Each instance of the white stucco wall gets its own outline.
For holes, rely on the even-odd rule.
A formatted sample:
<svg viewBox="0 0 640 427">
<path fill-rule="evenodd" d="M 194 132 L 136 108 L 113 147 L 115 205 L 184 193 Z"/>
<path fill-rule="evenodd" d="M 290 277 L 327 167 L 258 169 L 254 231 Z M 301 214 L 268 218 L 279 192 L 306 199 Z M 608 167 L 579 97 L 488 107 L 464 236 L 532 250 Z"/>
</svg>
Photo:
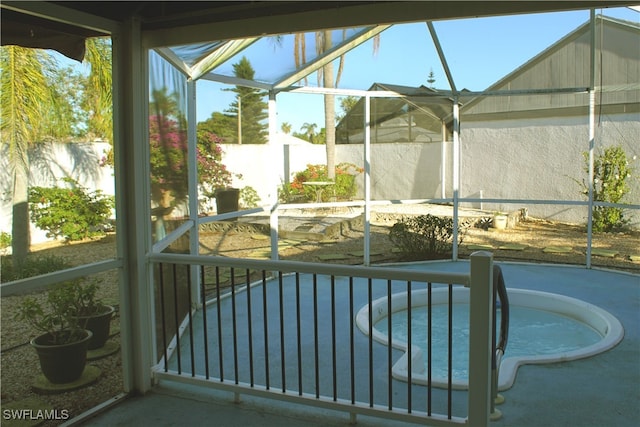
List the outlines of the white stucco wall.
<svg viewBox="0 0 640 427">
<path fill-rule="evenodd" d="M 558 200 L 583 200 L 580 183 L 587 178 L 583 153 L 589 151 L 588 125 L 585 117 L 562 117 L 522 121 L 508 120 L 488 122 L 461 122 L 461 197 L 468 197 L 481 191 L 485 198 Z M 598 123 L 596 131 L 596 156 L 599 149 L 620 143 L 636 171 L 630 182 L 631 190 L 625 201 L 636 204 L 640 203 L 640 160 L 640 121 L 637 115 L 619 115 L 614 117 L 606 117 Z M 531 216 L 575 223 L 585 223 L 587 216 L 587 208 L 564 205 L 526 205 Z M 514 205 L 487 205 L 483 208 L 498 210 L 513 210 L 526 206 Z M 640 212 L 630 210 L 627 215 L 634 227 L 640 226 Z"/>
<path fill-rule="evenodd" d="M 438 198 L 442 196 L 441 169 L 442 143 L 384 143 L 371 145 L 372 200 Z M 223 145 L 223 163 L 234 173 L 243 175 L 241 179 L 234 179 L 234 186 L 238 187 L 251 186 L 257 191 L 264 203 L 277 195 L 276 188 L 284 182 L 287 174 L 290 181 L 294 173 L 305 170 L 308 164 L 326 164 L 326 151 L 324 145 L 302 144 L 268 144 L 266 145 Z M 336 164 L 344 162 L 352 163 L 360 167 L 364 167 L 363 144 L 336 145 Z M 358 191 L 355 198 L 364 198 L 364 175 L 360 174 L 357 178 Z M 446 166 L 446 195 L 451 197 L 451 166 Z M 451 144 L 446 142 L 446 161 L 451 162 Z"/>
<path fill-rule="evenodd" d="M 461 162 L 460 167 L 461 197 L 472 197 L 520 199 L 560 200 L 583 200 L 577 180 L 585 179 L 583 152 L 588 151 L 588 127 L 584 118 L 556 118 L 536 121 L 462 122 L 461 127 Z M 372 200 L 438 198 L 442 197 L 442 143 L 382 143 L 371 145 Z M 280 134 L 275 143 L 263 145 L 223 145 L 223 162 L 233 174 L 242 174 L 241 178 L 235 177 L 233 185 L 238 188 L 250 186 L 256 190 L 263 205 L 276 202 L 278 187 L 296 172 L 304 170 L 308 164 L 324 164 L 326 160 L 325 145 L 312 145 Z M 82 144 L 44 144 L 31 158 L 31 185 L 52 186 L 61 177 L 71 177 L 90 189 L 98 188 L 107 194 L 114 194 L 113 168 L 98 164 L 110 146 L 106 143 Z M 635 170 L 627 202 L 640 204 L 640 120 L 631 114 L 604 118 L 598 125 L 596 136 L 598 147 L 621 143 Z M 574 223 L 585 223 L 587 214 L 586 208 L 563 205 L 512 205 L 483 203 L 483 209 L 509 211 L 526 207 L 532 216 Z M 11 232 L 11 180 L 5 144 L 0 159 L 0 231 Z M 336 145 L 336 162 L 351 162 L 363 168 L 363 144 Z M 445 197 L 452 197 L 452 145 L 449 141 L 445 146 Z M 46 241 L 45 232 L 32 226 L 32 243 Z M 640 212 L 636 210 L 625 214 L 635 228 L 640 228 Z M 356 198 L 363 198 L 364 178 L 362 174 L 356 179 L 359 189 Z"/>
<path fill-rule="evenodd" d="M 36 149 L 30 155 L 30 185 L 47 187 L 56 185 L 64 186 L 59 180 L 66 177 L 74 179 L 81 185 L 92 191 L 98 189 L 109 195 L 115 194 L 113 167 L 106 165 L 101 166 L 101 161 L 110 147 L 108 143 L 96 142 L 97 143 L 47 144 L 39 144 Z M 12 180 L 8 154 L 7 145 L 3 143 L 0 158 L 0 231 L 11 233 L 12 225 Z M 45 231 L 38 229 L 32 224 L 30 229 L 32 243 L 39 243 L 47 240 Z"/>
</svg>

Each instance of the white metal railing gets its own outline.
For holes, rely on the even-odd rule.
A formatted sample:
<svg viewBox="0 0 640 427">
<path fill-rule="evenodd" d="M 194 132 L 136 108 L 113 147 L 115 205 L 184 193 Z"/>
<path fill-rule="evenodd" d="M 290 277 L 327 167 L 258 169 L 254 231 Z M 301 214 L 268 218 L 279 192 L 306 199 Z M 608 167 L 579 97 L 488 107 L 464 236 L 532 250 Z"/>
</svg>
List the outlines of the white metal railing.
<svg viewBox="0 0 640 427">
<path fill-rule="evenodd" d="M 487 426 L 491 409 L 491 336 L 493 292 L 491 254 L 479 252 L 472 255 L 468 273 L 431 272 L 393 267 L 373 267 L 171 254 L 154 254 L 149 257 L 155 270 L 156 329 L 160 363 L 153 368 L 155 378 L 216 388 L 240 394 L 249 394 L 349 412 L 354 417 L 359 414 L 410 421 L 422 420 L 431 425 L 460 425 Z M 469 287 L 470 303 L 469 392 L 454 391 L 451 384 L 445 389 L 400 382 L 392 378 L 391 370 L 398 355 L 394 349 L 380 345 L 356 330 L 355 315 L 356 309 L 381 295 L 427 287 L 451 287 L 460 285 Z M 223 269 L 229 272 L 229 277 L 222 277 Z M 457 349 L 449 348 L 449 358 Z"/>
</svg>

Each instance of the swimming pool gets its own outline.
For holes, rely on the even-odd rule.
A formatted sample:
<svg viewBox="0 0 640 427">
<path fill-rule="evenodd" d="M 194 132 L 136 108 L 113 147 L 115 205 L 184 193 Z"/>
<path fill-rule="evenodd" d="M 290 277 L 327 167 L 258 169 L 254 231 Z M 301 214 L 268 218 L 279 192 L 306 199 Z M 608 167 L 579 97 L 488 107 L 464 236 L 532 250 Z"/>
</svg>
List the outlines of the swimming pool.
<svg viewBox="0 0 640 427">
<path fill-rule="evenodd" d="M 498 388 L 502 390 L 510 388 L 515 380 L 518 367 L 524 364 L 552 363 L 589 357 L 612 348 L 623 338 L 624 332 L 621 324 L 614 316 L 599 307 L 574 298 L 551 293 L 520 289 L 508 289 L 511 309 L 509 344 L 499 370 Z M 412 313 L 412 349 L 407 348 L 407 292 L 392 294 L 392 345 L 406 352 L 394 365 L 393 374 L 395 378 L 420 384 L 427 384 L 426 336 L 427 324 L 426 317 L 427 289 L 412 291 L 411 297 Z M 432 383 L 437 386 L 447 386 L 447 346 L 448 288 L 437 288 L 432 290 Z M 465 390 L 468 386 L 468 315 L 469 289 L 455 288 L 452 295 L 454 305 L 453 352 L 453 387 Z M 382 297 L 372 302 L 373 339 L 388 345 L 387 320 L 387 297 Z M 363 333 L 368 334 L 369 316 L 369 305 L 364 305 L 357 314 L 356 321 L 358 327 Z M 408 370 L 408 357 L 412 357 L 412 371 L 410 377 Z"/>
</svg>

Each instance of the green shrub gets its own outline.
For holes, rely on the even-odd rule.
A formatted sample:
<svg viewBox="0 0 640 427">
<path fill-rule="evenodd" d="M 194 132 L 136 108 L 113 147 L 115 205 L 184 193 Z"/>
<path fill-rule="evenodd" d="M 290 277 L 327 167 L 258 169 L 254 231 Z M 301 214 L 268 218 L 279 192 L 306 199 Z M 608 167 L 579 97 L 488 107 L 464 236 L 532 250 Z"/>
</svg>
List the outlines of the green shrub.
<svg viewBox="0 0 640 427">
<path fill-rule="evenodd" d="M 299 201 L 299 199 L 303 199 L 307 201 L 316 201 L 316 190 L 310 186 L 304 186 L 305 182 L 324 182 L 329 181 L 327 173 L 326 165 L 317 164 L 315 165 L 309 164 L 305 170 L 294 174 L 294 178 L 292 182 L 288 184 L 284 184 L 279 191 L 279 199 L 283 202 Z M 322 192 L 322 201 L 329 201 L 334 197 L 340 200 L 350 200 L 355 196 L 357 189 L 355 177 L 364 170 L 351 163 L 343 162 L 335 166 L 335 180 L 333 185 L 326 191 Z"/>
<path fill-rule="evenodd" d="M 448 217 L 440 217 L 429 214 L 412 217 L 403 218 L 392 226 L 389 236 L 390 240 L 402 251 L 404 258 L 413 260 L 420 259 L 438 259 L 446 257 L 450 255 L 452 251 L 453 237 L 453 219 Z M 458 243 L 462 243 L 463 233 L 459 225 L 458 230 Z"/>
<path fill-rule="evenodd" d="M 241 207 L 245 209 L 251 208 L 255 208 L 259 206 L 260 198 L 257 192 L 252 186 L 246 186 L 242 188 L 241 187 L 239 196 L 240 198 L 239 202 Z"/>
<path fill-rule="evenodd" d="M 0 232 L 0 250 L 1 250 L 5 249 L 11 246 L 12 242 L 12 238 L 11 234 L 8 233 L 3 231 L 4 232 Z"/>
<path fill-rule="evenodd" d="M 35 276 L 62 270 L 71 267 L 65 258 L 53 255 L 43 256 L 36 256 L 30 255 L 15 269 L 11 257 L 2 257 L 1 262 L 1 282 L 7 282 Z"/>
<path fill-rule="evenodd" d="M 68 241 L 81 240 L 85 238 L 104 235 L 109 226 L 109 220 L 114 203 L 113 198 L 104 194 L 100 189 L 90 192 L 72 179 L 67 178 L 63 179 L 71 188 L 55 187 L 51 188 L 39 187 L 30 188 L 29 197 L 31 219 L 38 228 L 47 231 L 47 236 L 55 238 L 61 237 Z"/>
<path fill-rule="evenodd" d="M 632 169 L 624 151 L 621 146 L 612 146 L 607 148 L 594 159 L 593 199 L 597 202 L 620 203 L 629 191 L 628 181 L 631 177 Z M 608 232 L 618 230 L 624 227 L 628 220 L 624 218 L 624 208 L 615 207 L 595 206 L 593 212 L 593 231 Z M 585 172 L 589 172 L 588 153 L 584 153 L 585 161 Z M 582 182 L 583 189 L 582 193 L 588 196 L 588 185 Z"/>
</svg>

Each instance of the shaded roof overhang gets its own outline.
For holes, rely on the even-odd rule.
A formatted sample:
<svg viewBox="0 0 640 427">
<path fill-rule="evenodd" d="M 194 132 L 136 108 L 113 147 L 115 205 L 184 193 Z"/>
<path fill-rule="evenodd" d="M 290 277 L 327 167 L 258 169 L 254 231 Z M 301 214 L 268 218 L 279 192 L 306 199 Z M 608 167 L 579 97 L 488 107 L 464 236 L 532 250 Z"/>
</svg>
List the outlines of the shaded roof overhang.
<svg viewBox="0 0 640 427">
<path fill-rule="evenodd" d="M 15 44 L 27 47 L 51 48 L 79 59 L 76 49 L 80 39 L 115 32 L 114 26 L 132 19 L 140 20 L 144 45 L 149 48 L 158 48 L 202 42 L 327 29 L 410 22 L 570 10 L 637 5 L 637 1 L 454 1 L 342 1 L 138 1 L 117 2 L 85 1 L 3 1 L 0 5 L 2 9 L 2 44 Z"/>
</svg>

